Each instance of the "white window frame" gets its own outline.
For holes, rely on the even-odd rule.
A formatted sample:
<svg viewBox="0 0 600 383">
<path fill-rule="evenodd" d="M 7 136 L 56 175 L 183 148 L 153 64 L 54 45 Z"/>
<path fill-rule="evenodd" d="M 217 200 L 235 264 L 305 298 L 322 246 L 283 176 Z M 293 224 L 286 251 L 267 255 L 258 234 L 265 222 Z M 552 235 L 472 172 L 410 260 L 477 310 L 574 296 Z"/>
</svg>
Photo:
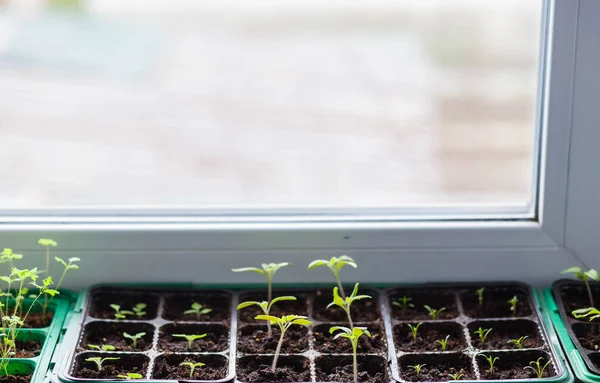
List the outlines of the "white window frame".
<svg viewBox="0 0 600 383">
<path fill-rule="evenodd" d="M 78 288 L 99 282 L 150 282 L 183 281 L 198 283 L 234 283 L 257 282 L 256 276 L 232 274 L 230 268 L 257 264 L 266 261 L 292 261 L 296 266 L 280 270 L 277 278 L 288 283 L 330 281 L 326 271 L 305 272 L 305 267 L 311 259 L 343 254 L 352 255 L 360 265 L 358 269 L 348 271 L 346 278 L 365 282 L 412 282 L 474 280 L 520 280 L 540 285 L 548 285 L 562 269 L 575 264 L 594 265 L 596 249 L 600 248 L 600 236 L 593 232 L 600 223 L 600 203 L 594 198 L 600 194 L 600 173 L 591 166 L 600 163 L 600 77 L 596 72 L 600 65 L 600 0 L 546 0 L 544 9 L 548 14 L 542 51 L 546 58 L 541 75 L 540 97 L 543 101 L 538 120 L 541 127 L 539 182 L 537 211 L 534 218 L 503 219 L 474 216 L 470 219 L 444 220 L 394 220 L 377 217 L 357 217 L 352 214 L 320 217 L 292 217 L 288 215 L 249 216 L 240 213 L 202 217 L 112 217 L 106 214 L 99 216 L 6 216 L 0 223 L 0 245 L 33 255 L 30 259 L 39 263 L 43 253 L 36 244 L 38 237 L 51 237 L 59 242 L 58 255 L 82 257 L 81 272 L 73 274 L 69 287 Z"/>
</svg>

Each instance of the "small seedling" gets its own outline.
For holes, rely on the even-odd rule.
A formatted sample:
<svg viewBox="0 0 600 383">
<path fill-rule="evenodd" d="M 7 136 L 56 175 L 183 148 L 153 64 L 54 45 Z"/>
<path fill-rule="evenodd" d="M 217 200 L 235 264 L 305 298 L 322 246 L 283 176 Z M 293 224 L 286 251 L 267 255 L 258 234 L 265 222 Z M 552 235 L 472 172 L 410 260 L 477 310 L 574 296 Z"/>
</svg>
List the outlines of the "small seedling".
<svg viewBox="0 0 600 383">
<path fill-rule="evenodd" d="M 333 301 L 326 307 L 329 308 L 335 305 L 341 308 L 346 312 L 349 322 L 350 328 L 353 328 L 353 324 L 351 316 L 351 304 L 355 301 L 368 298 L 370 299 L 372 297 L 368 295 L 357 295 L 358 291 L 359 283 L 356 283 L 352 293 L 349 297 L 342 298 L 338 292 L 338 287 L 334 287 L 333 292 Z"/>
<path fill-rule="evenodd" d="M 493 374 L 493 371 L 495 363 L 499 360 L 499 357 L 487 356 L 484 354 L 477 354 L 480 356 L 484 357 L 487 361 L 489 365 L 490 369 L 489 367 L 488 372 L 490 375 Z"/>
<path fill-rule="evenodd" d="M 405 296 L 404 296 L 398 300 L 391 302 L 395 306 L 400 307 L 402 314 L 404 314 L 407 308 L 413 308 L 415 304 L 410 303 L 412 300 L 412 298 Z"/>
<path fill-rule="evenodd" d="M 137 341 L 146 335 L 146 332 L 136 333 L 138 334 L 132 335 L 129 334 L 125 332 L 123 334 L 124 338 L 126 338 L 132 340 L 132 348 L 137 348 Z"/>
<path fill-rule="evenodd" d="M 536 360 L 538 361 L 532 361 L 528 364 L 531 366 L 527 366 L 523 368 L 526 369 L 531 369 L 536 374 L 538 379 L 542 379 L 544 371 L 551 362 L 549 361 L 545 364 L 542 367 L 540 360 L 543 361 L 544 359 L 545 358 L 541 357 Z"/>
<path fill-rule="evenodd" d="M 413 338 L 413 342 L 416 343 L 417 341 L 418 331 L 419 327 L 423 324 L 420 322 L 415 325 L 414 326 L 408 323 L 407 322 L 407 326 L 410 328 Z"/>
<path fill-rule="evenodd" d="M 270 315 L 271 310 L 273 305 L 278 302 L 283 301 L 294 301 L 298 299 L 293 296 L 284 296 L 280 297 L 273 298 L 270 302 L 264 301 L 260 302 L 256 301 L 248 301 L 240 303 L 237 307 L 238 310 L 255 305 L 259 306 L 262 310 L 265 315 Z M 268 336 L 272 338 L 272 329 L 269 323 L 268 330 Z"/>
<path fill-rule="evenodd" d="M 457 381 L 455 380 L 460 380 L 460 378 L 464 376 L 463 374 L 455 373 L 453 374 L 449 374 L 449 376 L 453 379 L 451 380 Z"/>
<path fill-rule="evenodd" d="M 484 345 L 487 337 L 492 330 L 492 328 L 486 329 L 479 327 L 478 330 L 474 331 L 474 334 L 478 335 L 480 339 L 481 345 Z"/>
<path fill-rule="evenodd" d="M 185 366 L 189 367 L 190 371 L 190 375 L 189 376 L 191 380 L 193 377 L 194 372 L 197 367 L 201 367 L 205 366 L 205 364 L 200 362 L 195 363 L 191 362 L 184 362 L 180 363 L 181 366 Z"/>
<path fill-rule="evenodd" d="M 91 362 L 95 363 L 98 371 L 99 373 L 102 369 L 102 367 L 105 361 L 118 360 L 121 358 L 117 357 L 108 357 L 104 358 L 98 357 L 91 357 L 93 358 L 88 358 L 84 360 L 87 362 Z"/>
<path fill-rule="evenodd" d="M 191 349 L 195 340 L 201 339 L 207 336 L 206 332 L 205 334 L 201 334 L 197 335 L 193 334 L 194 335 L 180 334 L 172 334 L 172 337 L 185 338 L 188 342 L 188 350 Z"/>
<path fill-rule="evenodd" d="M 128 380 L 142 379 L 143 377 L 141 374 L 137 373 L 126 373 L 124 376 L 123 374 L 117 375 L 117 378 Z"/>
<path fill-rule="evenodd" d="M 424 308 L 428 311 L 430 316 L 432 320 L 436 320 L 441 312 L 445 311 L 446 309 L 447 308 L 443 307 L 439 309 L 434 309 L 427 305 L 424 305 Z"/>
<path fill-rule="evenodd" d="M 365 335 L 371 337 L 370 333 L 366 327 L 355 327 L 351 329 L 346 327 L 338 326 L 334 326 L 329 329 L 330 334 L 336 331 L 340 330 L 341 332 L 337 333 L 334 337 L 335 340 L 341 337 L 349 339 L 352 345 L 353 353 L 353 369 L 354 383 L 358 383 L 358 374 L 357 353 L 357 349 L 359 340 L 361 336 Z"/>
<path fill-rule="evenodd" d="M 451 335 L 447 335 L 445 339 L 435 341 L 437 342 L 435 343 L 439 343 L 442 347 L 442 351 L 446 351 L 448 343 L 450 336 Z"/>
<path fill-rule="evenodd" d="M 213 310 L 197 302 L 193 302 L 190 309 L 184 311 L 184 315 L 195 315 L 197 320 L 199 321 L 201 316 L 204 315 L 209 314 Z"/>
<path fill-rule="evenodd" d="M 477 296 L 478 300 L 479 306 L 482 306 L 483 304 L 483 296 L 485 288 L 486 287 L 481 287 L 481 288 L 476 290 L 475 292 Z"/>
<path fill-rule="evenodd" d="M 147 305 L 144 303 L 138 303 L 132 309 L 138 319 L 141 319 L 146 313 L 144 310 L 146 309 Z"/>
<path fill-rule="evenodd" d="M 425 364 L 419 364 L 415 365 L 409 365 L 408 367 L 413 369 L 415 372 L 417 376 L 419 376 L 423 367 L 427 365 Z"/>
<path fill-rule="evenodd" d="M 121 306 L 116 304 L 110 304 L 110 306 L 115 312 L 114 317 L 115 315 L 115 319 L 126 319 L 126 316 L 129 315 L 134 315 L 134 313 L 133 311 L 125 310 L 121 310 Z"/>
<path fill-rule="evenodd" d="M 322 266 L 326 266 L 330 269 L 333 274 L 336 281 L 342 298 L 346 298 L 345 292 L 342 285 L 340 277 L 340 271 L 342 267 L 347 265 L 352 267 L 357 268 L 355 261 L 350 257 L 346 255 L 343 255 L 339 257 L 333 257 L 329 260 L 324 260 L 320 259 L 314 261 L 309 264 L 308 269 L 309 270 Z"/>
<path fill-rule="evenodd" d="M 114 346 L 110 345 L 106 345 L 98 346 L 100 345 L 87 344 L 88 348 L 92 350 L 105 351 L 115 351 L 116 349 Z"/>
<path fill-rule="evenodd" d="M 518 299 L 516 295 L 506 302 L 510 304 L 510 310 L 512 314 L 513 317 L 515 317 L 517 313 L 517 305 L 519 300 Z"/>
<path fill-rule="evenodd" d="M 254 319 L 269 321 L 269 323 L 278 325 L 281 333 L 280 337 L 275 353 L 272 365 L 272 371 L 274 374 L 276 367 L 277 361 L 281 348 L 284 338 L 285 332 L 293 325 L 309 326 L 313 323 L 307 319 L 307 317 L 303 316 L 291 315 L 283 316 L 280 318 L 274 316 L 268 315 L 258 315 Z"/>
<path fill-rule="evenodd" d="M 588 271 L 584 271 L 581 267 L 571 267 L 562 271 L 561 274 L 573 273 L 575 278 L 584 282 L 587 290 L 590 304 L 590 308 L 591 307 L 595 306 L 589 282 L 590 279 L 596 281 L 600 281 L 600 276 L 595 269 L 589 269 Z"/>
<path fill-rule="evenodd" d="M 528 338 L 528 336 L 523 336 L 517 339 L 511 339 L 506 343 L 511 343 L 515 345 L 518 349 L 522 349 L 524 340 Z"/>
<path fill-rule="evenodd" d="M 600 318 L 600 310 L 597 309 L 593 307 L 587 307 L 589 308 L 585 308 L 574 310 L 573 309 L 572 314 L 575 318 L 579 319 L 582 318 L 589 317 L 589 321 L 592 321 L 596 319 Z"/>
</svg>

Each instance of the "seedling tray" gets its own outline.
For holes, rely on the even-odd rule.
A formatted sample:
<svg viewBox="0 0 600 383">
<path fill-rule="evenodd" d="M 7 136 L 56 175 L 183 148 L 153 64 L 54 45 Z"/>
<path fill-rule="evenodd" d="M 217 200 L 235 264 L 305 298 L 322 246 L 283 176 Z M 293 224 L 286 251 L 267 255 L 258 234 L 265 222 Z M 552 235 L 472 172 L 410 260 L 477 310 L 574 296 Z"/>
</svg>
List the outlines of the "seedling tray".
<svg viewBox="0 0 600 383">
<path fill-rule="evenodd" d="M 544 290 L 544 297 L 552 318 L 552 322 L 556 330 L 577 378 L 584 382 L 600 382 L 600 351 L 596 347 L 600 346 L 600 324 L 591 322 L 586 318 L 576 319 L 571 315 L 572 310 L 589 306 L 585 285 L 581 282 L 572 280 L 559 280 L 554 283 L 551 289 Z M 600 287 L 592 284 L 591 287 L 595 302 L 600 302 Z M 589 338 L 590 334 L 595 336 Z M 599 345 L 594 348 L 594 344 Z"/>
<path fill-rule="evenodd" d="M 82 374 L 83 359 L 92 356 L 113 356 L 121 358 L 115 365 L 118 371 L 124 360 L 131 361 L 120 372 L 140 372 L 146 382 L 163 381 L 226 382 L 351 382 L 352 352 L 343 340 L 333 340 L 328 331 L 332 325 L 347 326 L 345 314 L 341 311 L 324 308 L 331 300 L 331 286 L 322 287 L 306 286 L 291 288 L 275 287 L 273 296 L 296 295 L 298 301 L 280 302 L 273 307 L 272 315 L 290 314 L 305 315 L 314 323 L 308 328 L 293 326 L 286 334 L 276 375 L 270 375 L 269 369 L 278 337 L 278 330 L 274 330 L 275 342 L 265 338 L 266 326 L 252 319 L 259 314 L 257 306 L 238 311 L 234 308 L 241 301 L 266 299 L 265 286 L 249 289 L 227 289 L 162 286 L 134 287 L 112 286 L 95 286 L 83 292 L 65 339 L 61 366 L 57 370 L 56 379 L 62 382 L 102 382 L 108 380 Z M 482 284 L 422 285 L 389 289 L 361 286 L 360 293 L 372 295 L 373 299 L 357 301 L 352 305 L 354 325 L 367 327 L 373 335 L 372 339 L 362 338 L 358 349 L 359 381 L 374 383 L 400 382 L 411 381 L 405 376 L 406 365 L 416 363 L 435 363 L 436 358 L 457 363 L 471 374 L 460 379 L 484 380 L 476 354 L 479 350 L 471 339 L 472 326 L 484 322 L 501 327 L 516 322 L 519 327 L 534 333 L 532 346 L 524 350 L 491 349 L 484 352 L 496 354 L 508 362 L 526 365 L 540 356 L 552 361 L 542 382 L 571 382 L 572 378 L 557 353 L 558 343 L 550 343 L 538 306 L 537 293 L 524 284 Z M 405 291 L 413 296 L 415 305 L 437 305 L 436 295 L 441 292 L 451 298 L 448 309 L 452 316 L 433 321 L 425 318 L 426 311 L 414 312 L 424 327 L 450 326 L 453 334 L 462 341 L 447 352 L 433 351 L 417 352 L 405 349 L 399 337 L 407 320 L 396 315 L 390 299 Z M 521 300 L 517 317 L 487 317 L 473 318 L 466 315 L 465 308 L 471 300 L 462 296 L 482 286 L 501 297 L 505 303 L 504 295 L 517 291 Z M 132 325 L 145 326 L 134 332 L 145 331 L 153 334 L 141 350 L 93 351 L 86 350 L 85 344 L 90 339 L 90 332 L 108 326 L 104 340 Z M 180 329 L 184 326 L 195 326 L 194 333 L 215 332 L 213 325 L 229 330 L 219 334 L 227 339 L 226 345 L 217 348 L 201 339 L 197 349 L 181 350 L 179 346 L 167 345 L 170 328 L 176 326 Z M 221 363 L 220 374 L 198 380 L 181 377 L 164 379 L 164 359 L 173 366 L 186 359 L 214 365 Z M 180 313 L 195 301 L 204 304 L 211 294 L 218 294 L 226 304 L 227 318 L 214 320 L 209 317 L 198 321 L 190 316 L 181 321 L 173 316 L 173 306 Z M 148 315 L 140 320 L 135 319 L 115 320 L 105 308 L 111 303 L 121 304 L 126 310 L 140 301 L 148 304 Z M 510 381 L 536 381 L 528 378 Z M 111 297 L 102 303 L 101 297 Z"/>
</svg>

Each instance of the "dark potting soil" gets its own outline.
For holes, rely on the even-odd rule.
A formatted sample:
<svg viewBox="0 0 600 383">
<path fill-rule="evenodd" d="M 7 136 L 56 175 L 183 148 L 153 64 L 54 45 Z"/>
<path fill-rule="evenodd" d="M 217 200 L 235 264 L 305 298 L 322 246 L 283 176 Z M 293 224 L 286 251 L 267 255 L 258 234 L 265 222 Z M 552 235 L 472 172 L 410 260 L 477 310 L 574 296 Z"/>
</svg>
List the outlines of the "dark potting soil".
<svg viewBox="0 0 600 383">
<path fill-rule="evenodd" d="M 527 336 L 522 343 L 522 348 L 535 348 L 543 346 L 542 340 L 538 334 L 537 323 L 524 319 L 522 320 L 496 321 L 478 321 L 470 323 L 468 326 L 473 346 L 482 350 L 517 349 L 516 345 L 508 341 L 512 339 L 517 339 L 523 336 Z M 492 329 L 489 334 L 485 339 L 485 343 L 482 346 L 479 334 L 474 334 L 480 327 L 483 329 Z"/>
<path fill-rule="evenodd" d="M 333 295 L 332 290 L 318 290 L 314 299 L 313 306 L 313 317 L 318 320 L 322 321 L 343 322 L 347 322 L 348 318 L 346 312 L 336 305 L 327 309 L 327 305 L 333 301 Z M 359 295 L 369 295 L 373 298 L 357 300 L 351 304 L 351 315 L 353 322 L 373 322 L 382 320 L 378 302 L 378 296 L 367 289 L 359 290 Z M 346 293 L 350 294 L 351 290 Z"/>
<path fill-rule="evenodd" d="M 153 325 L 142 323 L 134 323 L 102 322 L 98 321 L 89 323 L 85 327 L 79 350 L 89 350 L 88 344 L 100 346 L 109 345 L 115 347 L 117 351 L 146 351 L 152 347 L 153 334 L 155 329 Z M 132 340 L 124 337 L 123 332 L 133 336 L 143 332 L 147 333 L 137 341 L 135 350 L 132 346 Z"/>
<path fill-rule="evenodd" d="M 479 306 L 479 301 L 474 289 L 470 289 L 460 294 L 463 305 L 463 310 L 467 316 L 474 318 L 490 318 L 513 317 L 512 311 L 510 310 L 511 304 L 507 302 L 515 296 L 517 296 L 518 300 L 516 313 L 515 317 L 531 316 L 532 310 L 528 297 L 528 293 L 520 289 L 485 288 L 483 295 L 483 303 Z"/>
<path fill-rule="evenodd" d="M 451 374 L 464 374 L 459 380 L 473 380 L 477 377 L 472 370 L 470 358 L 463 354 L 429 354 L 423 355 L 413 354 L 400 357 L 399 361 L 402 378 L 408 381 L 416 382 L 421 381 L 427 381 L 432 382 L 452 380 Z M 414 368 L 409 367 L 420 364 L 423 366 L 418 376 Z"/>
<path fill-rule="evenodd" d="M 174 321 L 190 321 L 213 322 L 227 321 L 230 317 L 231 305 L 231 296 L 224 294 L 197 294 L 193 295 L 175 295 L 165 299 L 165 306 L 163 316 L 166 319 Z M 193 303 L 198 303 L 202 305 L 202 308 L 207 308 L 212 310 L 211 312 L 198 316 L 195 314 L 184 314 L 185 311 L 190 310 Z"/>
<path fill-rule="evenodd" d="M 185 355 L 164 355 L 157 358 L 154 363 L 154 368 L 151 379 L 191 380 L 217 380 L 224 379 L 227 375 L 228 371 L 226 358 L 219 355 L 187 356 Z M 196 367 L 192 376 L 190 378 L 190 366 L 180 365 L 184 362 L 196 363 L 200 362 L 205 364 L 204 366 Z"/>
<path fill-rule="evenodd" d="M 73 372 L 73 377 L 96 379 L 117 379 L 117 375 L 125 375 L 128 373 L 138 373 L 145 376 L 149 361 L 148 356 L 137 354 L 112 354 L 104 353 L 102 354 L 85 352 L 76 356 Z M 107 360 L 102 365 L 102 370 L 98 371 L 96 364 L 92 362 L 87 362 L 84 360 L 93 357 L 115 357 L 119 360 Z"/>
<path fill-rule="evenodd" d="M 16 353 L 15 358 L 29 358 L 37 356 L 40 354 L 43 344 L 42 342 L 35 340 L 22 341 L 17 339 L 16 342 Z"/>
<path fill-rule="evenodd" d="M 115 319 L 115 310 L 109 306 L 115 304 L 120 306 L 120 311 L 124 310 L 131 311 L 134 306 L 140 303 L 144 303 L 148 306 L 144 309 L 145 314 L 141 316 L 131 315 L 126 316 L 125 320 L 144 320 L 153 319 L 157 316 L 158 301 L 157 297 L 149 294 L 137 293 L 128 293 L 122 289 L 117 292 L 111 293 L 97 293 L 92 296 L 92 300 L 88 314 L 94 318 L 105 319 Z"/>
<path fill-rule="evenodd" d="M 527 367 L 531 361 L 535 362 L 540 357 L 545 358 L 539 362 L 543 365 L 551 359 L 547 354 L 535 351 L 527 351 L 523 352 L 501 353 L 486 353 L 485 356 L 495 356 L 499 357 L 498 361 L 494 364 L 493 374 L 489 372 L 489 364 L 483 356 L 478 356 L 476 359 L 483 379 L 495 380 L 518 379 L 528 379 L 537 378 L 537 374 Z M 556 375 L 552 362 L 544 371 L 542 378 L 548 378 Z"/>
<path fill-rule="evenodd" d="M 283 301 L 277 302 L 272 306 L 270 314 L 279 317 L 293 314 L 298 315 L 307 316 L 306 295 L 287 291 L 280 292 L 275 290 L 273 293 L 273 297 L 286 296 L 288 295 L 297 297 L 297 301 Z M 238 311 L 238 317 L 241 322 L 250 323 L 262 323 L 255 319 L 255 316 L 265 314 L 259 306 L 249 306 Z M 254 293 L 252 294 L 244 294 L 240 296 L 239 303 L 250 301 L 255 301 L 259 302 L 267 300 L 267 294 Z"/>
<path fill-rule="evenodd" d="M 31 312 L 27 317 L 23 326 L 23 328 L 44 328 L 50 326 L 51 323 L 54 316 L 54 313 L 48 310 L 45 315 L 41 312 Z"/>
<path fill-rule="evenodd" d="M 352 356 L 343 356 L 325 355 L 316 358 L 315 363 L 316 380 L 322 382 L 351 382 L 354 380 L 353 376 L 353 360 Z M 357 360 L 358 368 L 358 381 L 362 383 L 386 383 L 390 380 L 385 376 L 386 364 L 383 358 L 375 356 L 359 356 Z"/>
<path fill-rule="evenodd" d="M 0 376 L 0 383 L 30 383 L 33 374 L 30 374 L 26 375 L 16 375 Z"/>
<path fill-rule="evenodd" d="M 159 331 L 159 337 L 158 346 L 160 350 L 171 352 L 217 352 L 226 351 L 229 346 L 229 328 L 223 325 L 217 324 L 188 324 L 176 323 L 162 326 Z M 203 338 L 194 340 L 190 349 L 188 339 L 181 337 L 174 337 L 173 334 L 192 335 L 208 334 Z"/>
<path fill-rule="evenodd" d="M 310 371 L 310 362 L 308 358 L 300 356 L 280 356 L 278 360 L 275 372 L 272 372 L 271 367 L 274 358 L 268 356 L 246 356 L 238 360 L 237 379 L 242 382 L 308 382 L 311 380 Z"/>
<path fill-rule="evenodd" d="M 578 309 L 590 307 L 589 295 L 584 285 L 566 285 L 561 287 L 560 297 L 562 300 L 566 313 L 569 317 L 574 318 L 571 311 Z M 600 287 L 596 283 L 591 285 L 593 299 L 595 304 L 600 304 Z M 588 322 L 590 318 L 581 318 L 579 319 L 575 319 L 583 322 Z"/>
<path fill-rule="evenodd" d="M 240 328 L 237 347 L 238 351 L 245 353 L 254 354 L 274 353 L 276 349 L 281 333 L 277 326 L 272 326 L 272 337 L 268 336 L 267 326 L 255 325 L 247 325 Z M 286 331 L 281 350 L 281 353 L 301 353 L 308 350 L 309 346 L 307 333 L 308 333 L 307 327 L 293 326 Z"/>
<path fill-rule="evenodd" d="M 427 305 L 433 309 L 440 310 L 438 309 L 445 308 L 437 317 L 437 319 L 451 319 L 455 318 L 459 315 L 454 294 L 441 291 L 433 290 L 430 292 L 416 292 L 409 290 L 404 291 L 400 290 L 390 294 L 390 305 L 392 309 L 392 318 L 399 320 L 406 320 L 415 321 L 432 319 L 428 310 L 423 306 Z M 414 305 L 411 308 L 408 304 L 405 310 L 393 304 L 394 300 L 400 303 L 404 295 L 412 300 L 407 303 Z"/>
<path fill-rule="evenodd" d="M 317 351 L 325 353 L 352 353 L 352 346 L 349 340 L 341 337 L 337 339 L 333 339 L 336 333 L 330 335 L 329 330 L 334 325 L 330 324 L 321 324 L 314 327 L 313 331 L 314 339 L 314 346 Z M 386 345 L 385 334 L 381 325 L 361 324 L 359 323 L 354 326 L 367 327 L 372 337 L 363 336 L 359 339 L 359 343 L 357 353 L 382 353 L 386 351 Z"/>
<path fill-rule="evenodd" d="M 583 347 L 589 350 L 597 351 L 600 350 L 600 325 L 596 324 L 580 323 L 575 323 L 572 327 L 575 335 Z"/>
<path fill-rule="evenodd" d="M 464 350 L 467 346 L 462 327 L 458 323 L 431 322 L 427 322 L 420 325 L 417 334 L 417 341 L 415 342 L 412 332 L 406 323 L 395 325 L 393 330 L 394 337 L 398 350 L 414 352 L 431 351 L 442 351 L 442 346 L 437 341 L 443 340 L 449 335 L 450 337 L 447 342 L 446 352 Z"/>
</svg>

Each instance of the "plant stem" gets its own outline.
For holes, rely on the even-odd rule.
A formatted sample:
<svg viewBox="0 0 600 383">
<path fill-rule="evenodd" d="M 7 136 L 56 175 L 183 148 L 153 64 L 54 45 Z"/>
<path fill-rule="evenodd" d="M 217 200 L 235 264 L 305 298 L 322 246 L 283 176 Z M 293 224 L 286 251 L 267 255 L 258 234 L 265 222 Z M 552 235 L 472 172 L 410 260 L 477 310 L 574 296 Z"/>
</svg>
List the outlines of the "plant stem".
<svg viewBox="0 0 600 383">
<path fill-rule="evenodd" d="M 283 342 L 285 330 L 282 327 L 281 329 L 281 334 L 275 353 L 272 366 L 272 372 L 275 373 L 277 361 L 280 351 Z"/>
<path fill-rule="evenodd" d="M 358 371 L 357 364 L 357 350 L 358 340 L 355 341 L 357 342 L 353 342 L 353 367 L 354 383 L 358 383 L 358 374 L 357 369 Z"/>
<path fill-rule="evenodd" d="M 272 277 L 268 277 L 267 279 L 268 289 L 268 306 L 270 309 L 272 297 Z M 267 322 L 268 330 L 268 337 L 271 338 L 272 336 L 272 329 L 271 324 L 268 320 Z M 270 315 L 268 311 L 266 315 Z"/>
<path fill-rule="evenodd" d="M 590 307 L 594 307 L 594 302 L 590 285 L 588 281 L 586 279 L 585 284 L 588 292 L 590 304 Z"/>
<path fill-rule="evenodd" d="M 348 306 L 345 310 L 346 311 L 349 323 L 350 329 L 353 329 L 353 323 L 351 318 L 350 309 Z"/>
<path fill-rule="evenodd" d="M 339 290 L 341 298 L 345 300 L 346 297 L 345 294 L 344 290 L 342 286 L 341 281 L 339 277 L 339 274 L 337 274 L 335 275 Z"/>
</svg>

